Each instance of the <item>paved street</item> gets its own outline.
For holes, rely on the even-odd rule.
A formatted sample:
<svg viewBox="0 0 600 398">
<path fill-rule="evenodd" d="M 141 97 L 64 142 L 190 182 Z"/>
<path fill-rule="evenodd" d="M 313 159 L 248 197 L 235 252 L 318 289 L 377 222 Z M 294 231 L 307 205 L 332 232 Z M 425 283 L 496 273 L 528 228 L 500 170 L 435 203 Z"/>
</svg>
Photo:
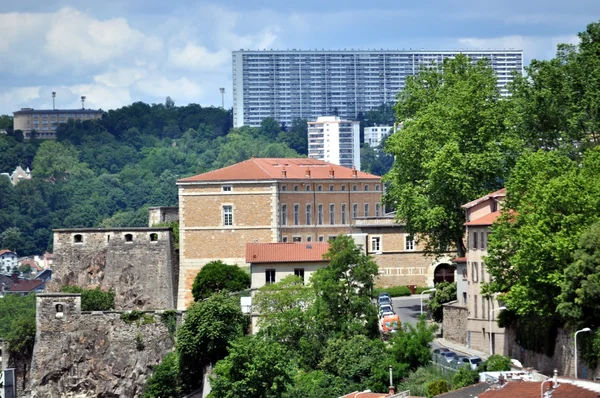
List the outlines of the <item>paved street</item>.
<svg viewBox="0 0 600 398">
<path fill-rule="evenodd" d="M 409 323 L 416 326 L 420 312 L 420 296 L 416 295 L 412 296 L 392 298 L 393 307 L 395 312 L 399 315 L 401 323 Z M 431 343 L 432 349 L 439 348 L 442 346 L 437 343 L 437 339 Z M 426 299 L 428 295 L 424 295 L 424 299 Z M 424 311 L 427 309 L 424 307 Z"/>
</svg>

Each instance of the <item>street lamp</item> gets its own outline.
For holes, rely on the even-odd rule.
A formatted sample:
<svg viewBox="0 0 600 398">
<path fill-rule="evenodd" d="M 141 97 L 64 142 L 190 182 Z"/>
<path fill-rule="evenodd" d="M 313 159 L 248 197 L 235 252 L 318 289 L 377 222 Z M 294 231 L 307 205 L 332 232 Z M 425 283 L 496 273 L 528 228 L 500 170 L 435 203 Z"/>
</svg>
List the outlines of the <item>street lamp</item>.
<svg viewBox="0 0 600 398">
<path fill-rule="evenodd" d="M 578 363 L 577 344 L 577 334 L 583 332 L 589 332 L 592 330 L 591 329 L 587 327 L 575 332 L 574 340 L 575 356 L 575 378 L 578 378 Z"/>
<path fill-rule="evenodd" d="M 366 389 L 368 390 L 365 390 L 356 394 L 354 397 L 355 398 L 356 398 L 361 394 L 367 393 L 371 393 L 372 391 L 370 389 Z"/>
<path fill-rule="evenodd" d="M 421 315 L 423 315 L 423 294 L 430 292 L 432 292 L 436 291 L 436 288 L 433 288 L 426 290 L 422 292 L 420 297 L 421 307 Z"/>
<path fill-rule="evenodd" d="M 224 110 L 224 97 L 225 89 L 226 88 L 223 87 L 219 88 L 222 98 L 222 107 Z"/>
<path fill-rule="evenodd" d="M 506 310 L 508 308 L 504 306 L 498 308 L 490 310 L 489 328 L 490 338 L 489 336 L 490 346 L 490 355 L 493 355 L 492 333 L 492 324 L 493 312 L 496 311 Z"/>
</svg>

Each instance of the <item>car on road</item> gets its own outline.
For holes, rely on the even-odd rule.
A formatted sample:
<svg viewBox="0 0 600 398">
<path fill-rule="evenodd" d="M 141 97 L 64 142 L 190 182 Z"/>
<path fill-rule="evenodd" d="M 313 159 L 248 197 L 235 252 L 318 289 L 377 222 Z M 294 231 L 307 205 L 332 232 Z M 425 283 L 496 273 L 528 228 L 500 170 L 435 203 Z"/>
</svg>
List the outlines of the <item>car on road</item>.
<svg viewBox="0 0 600 398">
<path fill-rule="evenodd" d="M 451 350 L 447 348 L 437 348 L 439 349 L 434 349 L 433 352 L 434 355 L 438 355 L 445 352 L 450 352 Z"/>
<path fill-rule="evenodd" d="M 447 352 L 440 353 L 439 356 L 438 362 L 440 362 L 448 364 L 454 362 L 455 358 L 457 355 L 456 353 L 451 351 L 447 351 Z"/>
<path fill-rule="evenodd" d="M 381 294 L 378 298 L 378 304 L 379 306 L 389 304 L 387 305 L 391 305 L 391 298 L 387 295 L 382 296 Z"/>
<path fill-rule="evenodd" d="M 390 312 L 394 313 L 394 311 L 392 306 L 388 304 L 384 305 L 381 305 L 379 308 L 379 313 L 380 315 L 385 312 Z"/>
<path fill-rule="evenodd" d="M 469 366 L 472 370 L 476 370 L 483 362 L 481 358 L 475 356 L 471 357 L 462 356 L 458 356 L 455 360 L 458 363 L 458 367 Z"/>
</svg>

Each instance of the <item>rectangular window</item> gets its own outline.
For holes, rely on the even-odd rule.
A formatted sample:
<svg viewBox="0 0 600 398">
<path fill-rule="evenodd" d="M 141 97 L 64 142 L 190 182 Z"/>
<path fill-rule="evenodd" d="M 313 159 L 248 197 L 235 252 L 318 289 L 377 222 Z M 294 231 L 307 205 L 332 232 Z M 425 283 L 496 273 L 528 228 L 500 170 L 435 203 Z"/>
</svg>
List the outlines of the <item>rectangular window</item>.
<svg viewBox="0 0 600 398">
<path fill-rule="evenodd" d="M 413 251 L 415 246 L 415 243 L 413 239 L 408 235 L 406 235 L 405 238 L 405 251 Z"/>
<path fill-rule="evenodd" d="M 352 191 L 357 191 L 357 185 L 353 185 L 352 187 Z"/>
<path fill-rule="evenodd" d="M 322 191 L 322 185 L 318 185 L 317 190 L 318 191 Z"/>
<path fill-rule="evenodd" d="M 334 204 L 330 204 L 329 207 L 329 215 L 330 225 L 334 225 L 335 223 L 335 206 Z"/>
<path fill-rule="evenodd" d="M 478 280 L 478 263 L 476 262 L 472 262 L 472 282 L 477 282 Z"/>
<path fill-rule="evenodd" d="M 346 204 L 342 204 L 341 207 L 341 224 L 344 225 L 346 224 Z"/>
<path fill-rule="evenodd" d="M 306 242 L 312 242 L 312 235 L 308 235 L 307 237 L 306 235 Z"/>
<path fill-rule="evenodd" d="M 346 186 L 344 185 L 341 186 L 341 191 L 346 191 Z"/>
<path fill-rule="evenodd" d="M 298 185 L 294 185 L 293 188 L 294 191 L 298 191 L 299 190 L 299 186 Z"/>
<path fill-rule="evenodd" d="M 270 284 L 275 283 L 275 276 L 276 274 L 274 269 L 267 269 L 265 272 L 265 284 Z"/>
<path fill-rule="evenodd" d="M 286 185 L 282 185 L 281 187 L 281 191 L 287 191 L 287 186 Z"/>
<path fill-rule="evenodd" d="M 334 191 L 334 185 L 329 185 L 329 191 Z"/>
<path fill-rule="evenodd" d="M 485 265 L 482 261 L 481 266 L 481 277 L 480 281 L 483 282 L 485 282 Z"/>
<path fill-rule="evenodd" d="M 482 295 L 481 298 L 482 317 L 483 319 L 487 319 L 487 315 L 485 303 L 485 299 Z"/>
<path fill-rule="evenodd" d="M 364 204 L 364 217 L 368 217 L 369 215 L 369 204 Z"/>
<path fill-rule="evenodd" d="M 465 292 L 463 292 L 463 305 L 467 305 L 467 293 Z"/>
<path fill-rule="evenodd" d="M 288 241 L 288 237 L 286 236 L 282 236 L 282 241 L 283 243 L 287 243 Z"/>
<path fill-rule="evenodd" d="M 307 206 L 306 204 L 306 225 L 311 225 L 312 213 L 312 207 L 309 203 Z"/>
<path fill-rule="evenodd" d="M 304 269 L 302 268 L 296 268 L 298 269 L 294 269 L 294 275 L 301 278 L 303 282 L 305 281 L 304 276 Z"/>
<path fill-rule="evenodd" d="M 302 238 L 299 236 L 293 236 L 292 238 L 292 242 L 293 242 L 297 243 L 302 241 Z"/>
<path fill-rule="evenodd" d="M 223 211 L 223 225 L 226 226 L 232 226 L 233 224 L 233 209 L 231 205 L 226 205 L 222 207 Z"/>
<path fill-rule="evenodd" d="M 371 250 L 372 252 L 381 253 L 381 237 L 371 237 Z"/>
<path fill-rule="evenodd" d="M 298 204 L 294 204 L 294 225 L 299 225 L 299 206 Z"/>
<path fill-rule="evenodd" d="M 473 249 L 477 249 L 478 247 L 478 238 L 477 240 L 478 235 L 477 232 L 475 232 L 471 235 L 473 235 Z"/>
<path fill-rule="evenodd" d="M 323 206 L 324 205 L 320 204 L 318 206 L 318 225 L 323 225 Z"/>
<path fill-rule="evenodd" d="M 310 184 L 307 184 L 305 188 L 305 191 L 310 191 Z"/>
<path fill-rule="evenodd" d="M 358 216 L 358 204 L 353 204 L 353 219 L 356 219 Z"/>
<path fill-rule="evenodd" d="M 324 242 L 324 236 L 319 236 L 318 239 L 319 242 Z"/>
<path fill-rule="evenodd" d="M 474 295 L 474 301 L 473 299 L 474 305 L 474 318 L 478 318 L 478 304 L 477 295 Z"/>
<path fill-rule="evenodd" d="M 231 192 L 232 190 L 232 186 L 230 185 L 226 185 L 222 186 L 222 191 L 225 192 Z"/>
<path fill-rule="evenodd" d="M 487 242 L 485 242 L 484 237 L 484 232 L 481 232 L 480 235 L 481 249 L 485 249 L 486 247 Z"/>
<path fill-rule="evenodd" d="M 467 270 L 466 266 L 462 271 L 462 279 L 466 281 L 467 280 L 468 280 Z"/>
<path fill-rule="evenodd" d="M 380 185 L 378 184 L 375 185 L 375 190 L 378 191 L 380 190 Z"/>
<path fill-rule="evenodd" d="M 375 216 L 378 217 L 380 216 L 380 205 L 378 202 L 375 206 Z"/>
<path fill-rule="evenodd" d="M 369 191 L 369 185 L 367 184 L 365 184 L 364 189 L 364 191 Z"/>
<path fill-rule="evenodd" d="M 281 225 L 287 225 L 287 205 L 285 204 L 283 204 L 281 208 Z"/>
</svg>

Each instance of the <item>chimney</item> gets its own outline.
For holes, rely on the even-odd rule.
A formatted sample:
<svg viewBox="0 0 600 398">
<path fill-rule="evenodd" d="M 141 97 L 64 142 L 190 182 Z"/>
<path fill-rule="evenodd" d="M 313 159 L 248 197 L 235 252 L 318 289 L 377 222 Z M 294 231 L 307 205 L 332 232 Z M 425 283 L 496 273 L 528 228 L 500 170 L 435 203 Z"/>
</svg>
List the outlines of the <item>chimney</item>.
<svg viewBox="0 0 600 398">
<path fill-rule="evenodd" d="M 307 166 L 305 173 L 305 177 L 307 178 L 311 178 L 311 172 L 309 168 Z"/>
<path fill-rule="evenodd" d="M 330 167 L 329 172 L 329 176 L 330 178 L 334 178 L 334 171 L 333 167 Z"/>
<path fill-rule="evenodd" d="M 352 171 L 352 176 L 353 178 L 357 178 L 357 171 L 355 167 L 356 166 L 353 166 Z"/>
<path fill-rule="evenodd" d="M 391 385 L 388 388 L 388 396 L 392 397 L 395 393 L 395 387 Z"/>
<path fill-rule="evenodd" d="M 283 178 L 287 178 L 287 172 L 285 168 L 284 166 L 281 172 L 281 177 Z"/>
<path fill-rule="evenodd" d="M 393 385 L 393 372 L 392 367 L 393 366 L 389 365 L 389 372 L 390 384 L 388 388 L 388 395 L 391 396 L 395 394 L 395 388 Z"/>
</svg>

